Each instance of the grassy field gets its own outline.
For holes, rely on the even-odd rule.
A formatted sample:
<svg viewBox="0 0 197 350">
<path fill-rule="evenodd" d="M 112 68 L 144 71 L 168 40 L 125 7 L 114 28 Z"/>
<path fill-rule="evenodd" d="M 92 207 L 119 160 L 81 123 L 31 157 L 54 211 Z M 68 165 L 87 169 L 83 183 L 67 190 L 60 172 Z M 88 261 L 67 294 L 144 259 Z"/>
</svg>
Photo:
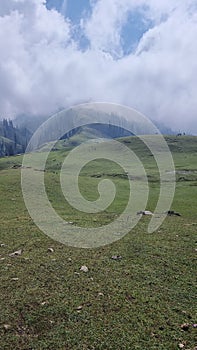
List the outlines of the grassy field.
<svg viewBox="0 0 197 350">
<path fill-rule="evenodd" d="M 173 154 L 176 168 L 177 185 L 172 210 L 181 213 L 181 217 L 174 216 L 168 217 L 157 231 L 151 234 L 146 233 L 150 217 L 142 217 L 138 225 L 122 239 L 110 245 L 94 249 L 81 249 L 65 246 L 44 235 L 35 225 L 29 215 L 23 201 L 20 184 L 20 168 L 22 156 L 0 158 L 0 269 L 1 273 L 0 296 L 0 349 L 5 350 L 56 350 L 60 349 L 68 350 L 175 350 L 181 348 L 188 350 L 195 350 L 197 345 L 196 330 L 196 280 L 197 228 L 197 138 L 187 136 L 177 137 L 167 135 L 166 139 Z M 96 199 L 98 182 L 103 178 L 111 178 L 117 186 L 117 197 L 112 205 L 105 211 L 94 215 L 84 214 L 73 209 L 65 202 L 59 186 L 59 172 L 62 162 L 70 148 L 69 143 L 59 149 L 50 153 L 45 174 L 45 180 L 48 196 L 53 206 L 64 219 L 85 227 L 100 226 L 112 221 L 123 209 L 128 197 L 128 181 L 122 169 L 113 163 L 103 160 L 90 162 L 83 170 L 80 177 L 80 189 L 84 196 L 92 200 Z M 132 148 L 141 159 L 147 171 L 150 189 L 150 196 L 147 209 L 154 210 L 159 192 L 159 177 L 155 162 L 150 153 L 136 137 L 121 139 L 127 146 Z M 21 248 L 22 254 L 14 258 L 9 255 Z M 87 273 L 79 270 L 83 264 L 89 268 Z M 120 255 L 123 259 L 113 260 L 112 255 Z"/>
</svg>

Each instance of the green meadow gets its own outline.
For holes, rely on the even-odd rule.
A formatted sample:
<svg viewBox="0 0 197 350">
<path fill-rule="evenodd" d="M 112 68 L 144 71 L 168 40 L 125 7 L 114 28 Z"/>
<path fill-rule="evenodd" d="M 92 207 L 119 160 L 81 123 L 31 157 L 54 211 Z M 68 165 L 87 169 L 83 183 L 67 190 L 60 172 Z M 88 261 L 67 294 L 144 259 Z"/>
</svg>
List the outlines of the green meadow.
<svg viewBox="0 0 197 350">
<path fill-rule="evenodd" d="M 21 188 L 21 172 L 22 156 L 0 158 L 0 349 L 5 350 L 138 350 L 174 350 L 178 349 L 193 350 L 197 349 L 196 325 L 197 321 L 196 305 L 197 203 L 197 137 L 187 136 L 165 136 L 166 140 L 172 153 L 176 169 L 176 191 L 171 209 L 181 214 L 181 216 L 167 216 L 161 227 L 151 234 L 146 231 L 151 217 L 143 216 L 136 227 L 121 239 L 109 245 L 93 249 L 86 249 L 70 247 L 53 240 L 39 230 L 29 215 L 24 203 Z M 81 227 L 96 227 L 105 225 L 114 220 L 124 209 L 127 203 L 129 186 L 127 176 L 121 167 L 113 162 L 102 159 L 91 161 L 81 171 L 79 181 L 80 191 L 85 198 L 92 201 L 98 199 L 98 185 L 101 180 L 107 178 L 114 182 L 117 191 L 115 201 L 105 210 L 96 214 L 86 214 L 72 208 L 65 200 L 60 187 L 60 169 L 65 158 L 73 146 L 81 143 L 78 135 L 71 142 L 65 141 L 59 142 L 48 158 L 44 175 L 48 197 L 53 207 L 63 219 Z M 127 137 L 119 140 L 135 152 L 145 167 L 149 183 L 149 198 L 146 210 L 154 211 L 158 199 L 159 189 L 159 173 L 154 159 L 147 148 L 135 137 Z M 84 265 L 88 267 L 88 271 L 84 272 L 79 269 Z M 22 250 L 20 255 L 10 256 L 13 252 Z M 120 259 L 112 259 L 112 256 L 120 256 Z M 39 151 L 44 152 L 49 145 Z"/>
</svg>

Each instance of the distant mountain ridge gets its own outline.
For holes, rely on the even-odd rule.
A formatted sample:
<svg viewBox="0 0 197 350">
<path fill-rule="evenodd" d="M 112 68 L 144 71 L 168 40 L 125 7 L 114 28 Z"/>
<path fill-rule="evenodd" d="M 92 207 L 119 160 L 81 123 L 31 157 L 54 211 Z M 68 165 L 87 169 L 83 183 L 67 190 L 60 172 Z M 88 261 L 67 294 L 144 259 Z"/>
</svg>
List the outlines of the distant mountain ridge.
<svg viewBox="0 0 197 350">
<path fill-rule="evenodd" d="M 150 125 L 137 120 L 135 121 L 126 121 L 117 114 L 109 112 L 101 111 L 91 108 L 73 108 L 61 112 L 64 118 L 57 118 L 57 124 L 53 124 L 53 128 L 50 127 L 50 123 L 46 122 L 51 118 L 47 116 L 37 117 L 26 116 L 24 115 L 19 116 L 13 121 L 6 120 L 0 121 L 0 156 L 13 155 L 19 153 L 24 153 L 27 145 L 31 137 L 38 128 L 42 125 L 42 137 L 38 138 L 36 146 L 38 149 L 49 142 L 54 141 L 59 139 L 63 140 L 67 140 L 76 135 L 78 140 L 82 140 L 99 137 L 102 138 L 116 138 L 144 134 L 151 134 L 153 130 Z M 161 133 L 167 135 L 177 134 L 162 124 L 157 122 L 153 123 Z M 75 127 L 75 122 L 76 118 L 87 121 L 84 125 L 85 126 Z M 67 129 L 68 123 L 70 126 L 69 131 L 62 136 L 61 131 Z M 102 122 L 93 123 L 93 120 L 99 120 Z"/>
<path fill-rule="evenodd" d="M 34 116 L 34 117 L 22 115 L 20 116 L 19 116 L 14 120 L 13 121 L 14 125 L 19 127 L 26 128 L 33 134 L 37 129 L 43 123 L 51 117 L 47 116 Z M 178 133 L 177 131 L 173 131 L 170 127 L 165 126 L 163 123 L 152 120 L 153 123 L 158 129 L 161 133 L 162 134 L 169 135 L 169 134 L 173 135 Z M 110 121 L 110 116 L 109 114 L 107 117 L 106 115 L 106 120 L 109 120 L 109 122 L 105 125 L 109 125 Z M 135 134 L 136 130 L 134 125 L 134 131 L 133 129 L 132 134 Z M 92 124 L 93 129 L 96 129 L 95 124 L 92 123 L 91 126 Z M 116 137 L 120 137 L 124 135 L 120 135 L 118 136 L 113 136 Z M 93 110 L 93 118 L 94 116 L 95 110 L 94 112 Z M 72 108 L 70 111 L 72 112 Z M 105 127 L 104 130 L 106 130 Z M 146 134 L 146 129 L 145 132 Z"/>
</svg>

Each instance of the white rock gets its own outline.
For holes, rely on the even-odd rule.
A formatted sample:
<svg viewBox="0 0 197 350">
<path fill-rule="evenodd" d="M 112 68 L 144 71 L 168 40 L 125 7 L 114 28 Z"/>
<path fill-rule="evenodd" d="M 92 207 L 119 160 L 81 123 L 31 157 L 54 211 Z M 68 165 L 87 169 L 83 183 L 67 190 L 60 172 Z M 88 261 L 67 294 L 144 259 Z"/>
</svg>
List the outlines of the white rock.
<svg viewBox="0 0 197 350">
<path fill-rule="evenodd" d="M 146 209 L 143 214 L 144 215 L 152 215 L 154 214 L 150 211 L 146 211 Z"/>
<path fill-rule="evenodd" d="M 121 260 L 122 258 L 122 256 L 118 255 L 113 255 L 111 258 L 114 260 Z"/>
<path fill-rule="evenodd" d="M 11 329 L 11 325 L 7 324 L 3 324 L 5 325 L 3 326 L 6 331 L 10 330 Z"/>
<path fill-rule="evenodd" d="M 77 307 L 77 311 L 79 311 L 83 309 L 83 306 L 81 305 Z"/>
<path fill-rule="evenodd" d="M 41 305 L 43 306 L 47 304 L 45 301 L 40 303 L 42 304 Z"/>
<path fill-rule="evenodd" d="M 51 253 L 55 252 L 54 251 L 54 249 L 50 247 L 49 249 L 48 247 L 48 251 Z"/>
<path fill-rule="evenodd" d="M 154 214 L 150 211 L 146 210 L 145 211 L 141 211 L 137 212 L 137 215 L 152 215 Z"/>
<path fill-rule="evenodd" d="M 8 255 L 11 257 L 13 257 L 20 256 L 22 253 L 22 249 L 21 249 L 19 250 L 18 250 Z"/>
<path fill-rule="evenodd" d="M 82 271 L 86 273 L 88 272 L 88 267 L 84 265 L 82 267 L 81 265 L 80 271 Z"/>
</svg>

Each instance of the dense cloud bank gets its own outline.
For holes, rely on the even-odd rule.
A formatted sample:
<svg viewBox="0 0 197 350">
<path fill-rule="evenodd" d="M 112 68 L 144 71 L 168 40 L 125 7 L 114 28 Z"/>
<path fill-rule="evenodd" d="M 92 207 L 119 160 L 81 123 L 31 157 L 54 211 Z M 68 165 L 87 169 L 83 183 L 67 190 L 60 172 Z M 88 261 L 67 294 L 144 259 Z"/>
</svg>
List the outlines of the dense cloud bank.
<svg viewBox="0 0 197 350">
<path fill-rule="evenodd" d="M 80 23 L 73 23 L 66 15 L 66 1 L 62 4 L 63 14 L 54 9 L 48 9 L 45 2 L 38 0 L 7 0 L 0 3 L 0 116 L 5 117 L 13 117 L 20 114 L 39 115 L 49 115 L 62 108 L 82 102 L 91 101 L 106 101 L 128 105 L 137 109 L 149 117 L 162 122 L 175 129 L 188 132 L 197 133 L 197 8 L 196 1 L 190 0 L 181 1 L 177 0 L 100 0 L 91 2 L 91 12 L 83 13 Z M 128 42 L 134 43 L 134 33 L 131 26 L 125 29 L 132 14 L 139 23 L 148 23 L 149 27 L 126 56 L 123 47 L 123 34 Z"/>
</svg>

